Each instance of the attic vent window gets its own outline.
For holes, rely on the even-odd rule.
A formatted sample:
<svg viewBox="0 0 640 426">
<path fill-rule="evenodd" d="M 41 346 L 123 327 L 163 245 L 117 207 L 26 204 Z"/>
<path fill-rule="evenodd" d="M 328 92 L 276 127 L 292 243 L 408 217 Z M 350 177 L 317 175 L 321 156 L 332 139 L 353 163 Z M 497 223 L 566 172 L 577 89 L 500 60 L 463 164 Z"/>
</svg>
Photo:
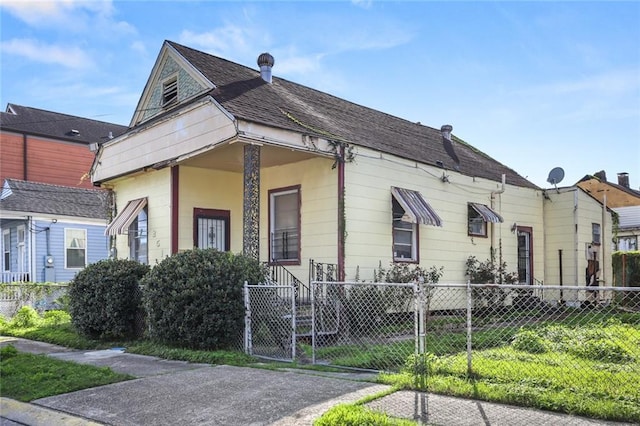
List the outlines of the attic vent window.
<svg viewBox="0 0 640 426">
<path fill-rule="evenodd" d="M 70 135 L 73 136 L 77 136 L 81 133 L 79 131 L 75 129 L 71 129 L 69 132 Z"/>
<path fill-rule="evenodd" d="M 162 107 L 167 107 L 172 105 L 176 103 L 178 99 L 178 94 L 177 75 L 163 82 Z"/>
</svg>

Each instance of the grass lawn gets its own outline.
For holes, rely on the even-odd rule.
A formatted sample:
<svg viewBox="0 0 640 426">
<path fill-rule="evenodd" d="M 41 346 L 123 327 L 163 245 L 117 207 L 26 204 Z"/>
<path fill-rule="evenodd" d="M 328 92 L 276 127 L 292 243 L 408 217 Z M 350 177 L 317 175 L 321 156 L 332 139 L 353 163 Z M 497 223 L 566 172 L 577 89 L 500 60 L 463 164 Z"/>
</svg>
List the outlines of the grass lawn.
<svg viewBox="0 0 640 426">
<path fill-rule="evenodd" d="M 0 389 L 0 396 L 26 402 L 41 398 L 132 379 L 132 376 L 116 373 L 105 367 L 101 368 L 59 360 L 42 355 L 36 355 L 18 352 L 10 345 L 0 349 L 0 381 L 2 385 Z"/>
</svg>

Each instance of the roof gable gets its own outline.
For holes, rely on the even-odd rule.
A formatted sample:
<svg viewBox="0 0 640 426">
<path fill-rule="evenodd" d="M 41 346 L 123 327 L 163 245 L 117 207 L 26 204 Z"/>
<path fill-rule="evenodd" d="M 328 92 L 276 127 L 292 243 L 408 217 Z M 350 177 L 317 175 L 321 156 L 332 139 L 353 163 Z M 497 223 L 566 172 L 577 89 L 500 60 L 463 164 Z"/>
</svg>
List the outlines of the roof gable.
<svg viewBox="0 0 640 426">
<path fill-rule="evenodd" d="M 340 141 L 447 169 L 456 169 L 465 175 L 483 178 L 499 182 L 504 174 L 508 184 L 532 188 L 539 188 L 516 172 L 456 137 L 452 137 L 452 146 L 459 160 L 459 168 L 445 147 L 442 134 L 440 130 L 402 119 L 281 78 L 273 77 L 271 85 L 262 79 L 259 71 L 226 60 L 167 40 L 145 90 L 146 100 L 150 98 L 165 62 L 161 57 L 171 51 L 183 58 L 178 63 L 188 63 L 211 84 L 210 89 L 201 95 L 209 94 L 229 113 L 237 119 L 258 123 L 278 128 Z M 139 108 L 145 109 L 144 103 Z"/>
<path fill-rule="evenodd" d="M 93 143 L 100 144 L 124 133 L 129 127 L 111 123 L 65 114 L 12 104 L 8 104 L 5 112 L 0 112 L 0 127 L 4 130 L 62 140 L 75 142 L 86 145 Z"/>
<path fill-rule="evenodd" d="M 60 186 L 13 179 L 6 179 L 3 188 L 3 197 L 0 201 L 0 211 L 7 211 L 26 212 L 99 219 L 107 219 L 108 214 L 107 201 L 108 192 L 104 190 L 79 188 Z"/>
<path fill-rule="evenodd" d="M 176 77 L 177 85 L 178 104 L 183 103 L 216 87 L 191 64 L 181 56 L 169 45 L 165 43 L 156 61 L 139 102 L 131 123 L 132 127 L 169 110 L 163 106 L 163 88 L 165 81 Z"/>
</svg>

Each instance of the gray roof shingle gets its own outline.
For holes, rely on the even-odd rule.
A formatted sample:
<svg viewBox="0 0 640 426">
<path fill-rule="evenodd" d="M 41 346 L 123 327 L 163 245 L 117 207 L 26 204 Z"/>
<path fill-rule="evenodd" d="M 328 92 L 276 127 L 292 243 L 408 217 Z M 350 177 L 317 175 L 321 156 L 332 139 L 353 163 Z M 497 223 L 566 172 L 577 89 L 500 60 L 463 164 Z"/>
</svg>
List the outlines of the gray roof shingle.
<svg viewBox="0 0 640 426">
<path fill-rule="evenodd" d="M 440 130 L 402 119 L 275 76 L 269 85 L 260 76 L 259 71 L 167 40 L 169 45 L 200 71 L 205 77 L 215 84 L 216 88 L 209 93 L 226 109 L 237 118 L 280 128 L 326 137 L 348 141 L 356 145 L 414 160 L 424 164 L 437 165 L 441 161 L 447 169 L 454 169 L 454 162 L 444 148 Z M 452 137 L 454 150 L 460 160 L 459 171 L 466 175 L 500 182 L 502 174 L 506 174 L 506 182 L 513 185 L 532 188 L 539 188 L 513 170 L 456 137 Z"/>
<path fill-rule="evenodd" d="M 86 144 L 95 143 L 102 143 L 109 140 L 110 131 L 113 137 L 119 136 L 127 130 L 127 126 L 90 119 L 13 104 L 7 104 L 7 111 L 13 112 L 0 112 L 0 129 L 9 131 L 47 137 Z M 78 130 L 77 135 L 72 134 L 72 130 Z"/>
<path fill-rule="evenodd" d="M 39 183 L 14 179 L 6 179 L 4 184 L 9 186 L 11 194 L 0 200 L 0 211 L 9 211 L 24 212 L 98 219 L 104 219 L 106 224 L 108 213 L 107 203 L 108 191 L 97 189 L 86 189 Z"/>
</svg>

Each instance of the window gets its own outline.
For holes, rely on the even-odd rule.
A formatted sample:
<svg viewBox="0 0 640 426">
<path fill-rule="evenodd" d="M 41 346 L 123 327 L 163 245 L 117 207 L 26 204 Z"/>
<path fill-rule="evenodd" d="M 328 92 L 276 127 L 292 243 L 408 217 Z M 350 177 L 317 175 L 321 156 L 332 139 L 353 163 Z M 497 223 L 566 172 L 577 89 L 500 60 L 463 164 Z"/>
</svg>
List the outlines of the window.
<svg viewBox="0 0 640 426">
<path fill-rule="evenodd" d="M 279 261 L 284 263 L 295 264 L 300 264 L 300 186 L 292 187 L 269 191 L 269 209 L 270 217 L 269 221 L 270 227 L 270 259 Z"/>
<path fill-rule="evenodd" d="M 178 97 L 178 91 L 177 76 L 174 76 L 163 82 L 162 103 L 162 107 L 167 107 L 177 103 Z"/>
<path fill-rule="evenodd" d="M 405 210 L 398 202 L 395 197 L 392 197 L 393 225 L 393 255 L 394 261 L 411 262 L 417 262 L 418 258 L 417 241 L 418 227 L 416 223 L 407 222 L 402 220 L 405 214 Z"/>
<path fill-rule="evenodd" d="M 624 236 L 618 238 L 617 250 L 622 251 L 638 251 L 638 243 L 637 245 L 638 240 L 636 236 Z"/>
<path fill-rule="evenodd" d="M 230 212 L 226 210 L 221 210 L 194 208 L 194 246 L 198 248 L 214 248 L 221 251 L 230 251 Z"/>
<path fill-rule="evenodd" d="M 487 223 L 503 223 L 503 218 L 498 213 L 488 206 L 480 203 L 468 203 L 468 236 L 474 236 L 487 237 Z"/>
<path fill-rule="evenodd" d="M 3 270 L 8 273 L 11 269 L 11 247 L 10 230 L 3 230 Z"/>
<path fill-rule="evenodd" d="M 148 262 L 148 211 L 146 205 L 131 223 L 128 229 L 128 234 L 130 253 L 130 259 L 135 260 L 146 265 Z"/>
<path fill-rule="evenodd" d="M 17 243 L 18 263 L 18 267 L 17 272 L 25 272 L 26 256 L 25 236 L 26 238 L 25 230 L 25 226 L 22 225 L 17 227 Z"/>
<path fill-rule="evenodd" d="M 601 242 L 601 229 L 600 224 L 596 223 L 592 223 L 592 243 L 595 244 L 600 244 Z"/>
<path fill-rule="evenodd" d="M 472 236 L 476 236 L 487 237 L 487 228 L 486 223 L 484 219 L 477 210 L 473 208 L 473 207 L 470 203 L 468 206 L 468 235 Z"/>
<path fill-rule="evenodd" d="M 65 229 L 65 264 L 68 269 L 84 268 L 86 265 L 86 230 L 82 229 Z"/>
</svg>

